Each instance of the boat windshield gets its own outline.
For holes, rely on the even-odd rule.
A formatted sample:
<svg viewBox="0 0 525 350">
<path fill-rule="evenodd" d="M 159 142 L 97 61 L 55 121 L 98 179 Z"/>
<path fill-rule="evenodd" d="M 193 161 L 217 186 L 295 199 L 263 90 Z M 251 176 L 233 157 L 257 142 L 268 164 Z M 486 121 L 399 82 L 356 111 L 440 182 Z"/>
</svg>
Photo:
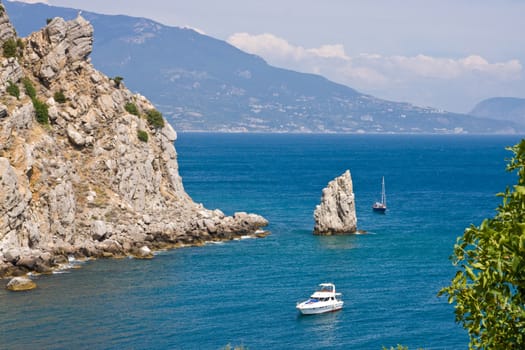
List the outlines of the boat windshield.
<svg viewBox="0 0 525 350">
<path fill-rule="evenodd" d="M 321 285 L 321 287 L 319 291 L 322 292 L 333 292 L 333 286 L 329 285 Z"/>
</svg>

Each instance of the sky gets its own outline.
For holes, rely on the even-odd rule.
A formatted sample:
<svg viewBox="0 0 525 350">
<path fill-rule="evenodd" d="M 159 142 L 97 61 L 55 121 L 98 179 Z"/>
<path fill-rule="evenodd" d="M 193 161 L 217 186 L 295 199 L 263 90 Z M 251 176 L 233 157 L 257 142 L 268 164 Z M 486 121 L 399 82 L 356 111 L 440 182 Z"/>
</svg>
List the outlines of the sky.
<svg viewBox="0 0 525 350">
<path fill-rule="evenodd" d="M 51 5 L 77 8 L 99 13 L 120 14 L 150 18 L 167 25 L 193 28 L 204 34 L 226 41 L 243 50 L 263 57 L 269 64 L 302 72 L 320 74 L 331 80 L 381 98 L 462 113 L 468 112 L 481 100 L 492 97 L 525 97 L 525 0 L 267 0 L 263 1 L 247 0 L 57 0 L 36 1 L 27 0 L 26 2 L 43 2 Z"/>
</svg>

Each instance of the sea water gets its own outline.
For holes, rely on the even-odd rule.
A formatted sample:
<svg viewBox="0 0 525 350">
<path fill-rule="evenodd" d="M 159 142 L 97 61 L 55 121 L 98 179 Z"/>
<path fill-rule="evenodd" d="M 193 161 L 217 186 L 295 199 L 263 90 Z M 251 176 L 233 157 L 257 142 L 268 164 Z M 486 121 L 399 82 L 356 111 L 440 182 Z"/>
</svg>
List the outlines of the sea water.
<svg viewBox="0 0 525 350">
<path fill-rule="evenodd" d="M 0 292 L 0 349 L 220 349 L 228 345 L 243 345 L 251 349 L 379 349 L 402 344 L 414 349 L 467 349 L 468 339 L 466 332 L 454 322 L 453 306 L 437 296 L 438 290 L 449 283 L 455 271 L 449 259 L 456 239 L 466 227 L 493 216 L 501 200 L 494 195 L 516 182 L 516 175 L 505 172 L 506 159 L 512 154 L 504 149 L 518 142 L 519 136 L 278 135 L 180 134 L 176 146 L 185 189 L 197 201 L 212 209 L 219 208 L 229 215 L 237 211 L 255 212 L 268 218 L 271 235 L 263 239 L 247 239 L 162 252 L 149 261 L 131 259 L 88 261 L 66 273 L 35 277 L 39 289 L 26 293 Z M 330 237 L 313 236 L 313 212 L 327 183 L 350 168 L 353 181 L 359 229 L 368 232 L 361 235 Z M 345 302 L 343 310 L 325 315 L 300 316 L 295 308 L 296 302 L 306 299 L 321 282 L 334 282 Z M 384 215 L 371 212 L 371 204 L 380 198 L 382 175 L 386 182 L 388 209 Z"/>
</svg>

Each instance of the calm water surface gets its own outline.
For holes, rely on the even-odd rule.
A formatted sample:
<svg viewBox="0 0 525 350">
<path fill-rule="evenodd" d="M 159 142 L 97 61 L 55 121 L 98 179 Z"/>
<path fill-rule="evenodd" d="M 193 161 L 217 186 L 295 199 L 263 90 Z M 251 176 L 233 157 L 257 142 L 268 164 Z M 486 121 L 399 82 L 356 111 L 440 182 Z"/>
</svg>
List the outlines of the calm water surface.
<svg viewBox="0 0 525 350">
<path fill-rule="evenodd" d="M 184 185 L 190 196 L 210 209 L 220 208 L 227 214 L 242 211 L 256 212 L 269 219 L 272 235 L 264 239 L 250 239 L 163 252 L 150 261 L 127 259 L 89 262 L 70 272 L 35 278 L 40 288 L 32 292 L 19 294 L 0 290 L 0 349 L 219 349 L 228 344 L 243 344 L 251 349 L 380 349 L 401 343 L 411 348 L 442 349 L 467 349 L 467 335 L 454 321 L 453 308 L 435 294 L 450 281 L 455 272 L 448 259 L 457 236 L 470 224 L 479 224 L 483 218 L 493 216 L 500 200 L 494 195 L 515 182 L 515 175 L 505 173 L 505 160 L 511 153 L 503 149 L 518 142 L 518 136 L 410 136 L 258 135 L 181 134 L 176 144 Z M 357 203 L 358 227 L 370 234 L 344 237 L 317 237 L 312 235 L 314 209 L 326 184 L 347 169 L 351 171 Z M 345 308 L 337 313 L 306 317 L 299 316 L 295 309 L 296 302 L 307 297 L 320 282 L 334 282 L 345 299 Z M 374 214 L 369 206 L 380 197 L 381 176 L 385 176 L 389 209 L 386 215 Z"/>
</svg>

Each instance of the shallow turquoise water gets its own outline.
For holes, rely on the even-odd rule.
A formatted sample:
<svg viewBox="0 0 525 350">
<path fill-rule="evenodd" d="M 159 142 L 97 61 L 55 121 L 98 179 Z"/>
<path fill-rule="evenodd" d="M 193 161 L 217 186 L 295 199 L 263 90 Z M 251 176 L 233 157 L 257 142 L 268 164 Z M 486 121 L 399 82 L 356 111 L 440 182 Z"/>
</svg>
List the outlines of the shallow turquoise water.
<svg viewBox="0 0 525 350">
<path fill-rule="evenodd" d="M 164 252 L 149 262 L 127 259 L 90 262 L 69 273 L 37 277 L 38 289 L 30 293 L 16 294 L 0 290 L 0 348 L 11 349 L 219 349 L 227 344 L 243 344 L 251 349 L 379 349 L 399 344 L 430 349 L 467 349 L 467 335 L 454 321 L 453 308 L 435 294 L 455 273 L 448 259 L 457 236 L 471 223 L 479 224 L 484 217 L 492 216 L 500 201 L 494 195 L 515 181 L 514 175 L 505 173 L 505 159 L 511 155 L 503 148 L 519 141 L 520 137 L 435 136 L 245 135 L 181 134 L 176 144 L 185 188 L 192 197 L 209 208 L 221 208 L 227 215 L 237 211 L 256 212 L 269 218 L 272 235 L 264 239 L 251 239 Z M 320 198 L 321 190 L 331 179 L 342 174 L 347 169 L 351 170 L 356 198 L 359 229 L 369 231 L 367 235 L 340 237 L 317 237 L 312 235 L 314 209 Z M 340 312 L 319 316 L 301 317 L 295 310 L 295 302 L 306 298 L 320 282 L 334 282 L 344 296 L 345 308 Z M 374 214 L 369 207 L 380 195 L 380 180 L 385 175 L 389 208 L 386 215 Z"/>
</svg>

